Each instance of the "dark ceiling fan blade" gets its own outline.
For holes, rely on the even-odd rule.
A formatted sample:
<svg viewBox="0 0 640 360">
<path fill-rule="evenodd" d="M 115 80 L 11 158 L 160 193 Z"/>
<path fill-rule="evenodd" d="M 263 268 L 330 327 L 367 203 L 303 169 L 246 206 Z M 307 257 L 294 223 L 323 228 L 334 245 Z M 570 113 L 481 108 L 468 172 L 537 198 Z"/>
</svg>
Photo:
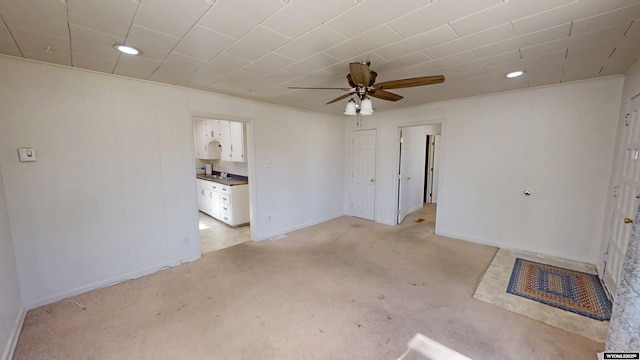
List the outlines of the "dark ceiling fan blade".
<svg viewBox="0 0 640 360">
<path fill-rule="evenodd" d="M 347 78 L 348 82 L 351 87 L 356 88 L 357 86 L 358 85 L 354 83 L 351 77 L 351 74 L 347 74 Z"/>
<path fill-rule="evenodd" d="M 363 86 L 368 86 L 371 78 L 371 73 L 369 67 L 367 63 L 350 63 L 350 72 L 351 78 L 355 84 Z"/>
<path fill-rule="evenodd" d="M 356 92 L 351 92 L 338 97 L 326 103 L 327 104 L 329 104 L 334 103 L 350 96 L 354 94 Z"/>
<path fill-rule="evenodd" d="M 370 96 L 381 99 L 386 100 L 393 101 L 397 101 L 403 99 L 403 96 L 398 95 L 384 90 L 379 89 L 375 89 L 368 92 L 367 92 Z"/>
<path fill-rule="evenodd" d="M 368 84 L 366 85 L 370 87 L 374 85 L 377 77 L 377 73 L 374 71 L 370 70 L 370 80 Z"/>
<path fill-rule="evenodd" d="M 428 85 L 442 83 L 445 79 L 443 75 L 436 75 L 432 76 L 410 78 L 398 80 L 394 80 L 375 84 L 372 86 L 377 89 L 389 89 L 406 88 L 411 87 Z"/>
<path fill-rule="evenodd" d="M 350 91 L 354 89 L 350 88 L 339 88 L 321 87 L 288 87 L 288 89 L 305 89 L 324 90 L 335 90 Z"/>
</svg>

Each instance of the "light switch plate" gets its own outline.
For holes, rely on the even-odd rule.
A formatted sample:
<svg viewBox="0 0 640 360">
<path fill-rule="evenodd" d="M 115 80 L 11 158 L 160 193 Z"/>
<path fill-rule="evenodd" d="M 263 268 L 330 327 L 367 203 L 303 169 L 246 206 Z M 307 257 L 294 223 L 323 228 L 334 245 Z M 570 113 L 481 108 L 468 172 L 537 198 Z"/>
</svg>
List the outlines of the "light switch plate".
<svg viewBox="0 0 640 360">
<path fill-rule="evenodd" d="M 25 162 L 36 161 L 36 153 L 34 148 L 18 148 L 19 158 L 21 162 Z"/>
</svg>

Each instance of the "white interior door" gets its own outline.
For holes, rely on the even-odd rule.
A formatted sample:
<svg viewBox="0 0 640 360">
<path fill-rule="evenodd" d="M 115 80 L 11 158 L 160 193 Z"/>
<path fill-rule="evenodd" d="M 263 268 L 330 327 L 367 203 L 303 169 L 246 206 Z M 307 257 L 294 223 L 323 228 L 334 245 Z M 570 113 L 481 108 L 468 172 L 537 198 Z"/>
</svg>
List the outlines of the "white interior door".
<svg viewBox="0 0 640 360">
<path fill-rule="evenodd" d="M 640 117 L 639 113 L 640 99 L 637 98 L 630 103 L 629 111 L 625 116 L 625 123 L 621 140 L 622 146 L 620 168 L 614 193 L 613 206 L 607 250 L 605 256 L 603 280 L 613 297 L 615 295 L 621 272 L 622 265 L 632 228 L 632 222 L 634 218 L 640 197 Z"/>
<path fill-rule="evenodd" d="M 353 132 L 352 145 L 352 195 L 351 199 L 352 215 L 374 221 L 375 178 L 377 136 L 376 129 L 371 130 L 358 130 Z"/>
<path fill-rule="evenodd" d="M 408 189 L 408 176 L 406 172 L 406 167 L 408 163 L 408 158 L 407 143 L 402 130 L 401 129 L 400 140 L 400 150 L 399 169 L 398 178 L 399 182 L 398 191 L 398 201 L 397 220 L 397 224 L 401 224 L 408 212 L 407 208 L 409 192 Z"/>
</svg>

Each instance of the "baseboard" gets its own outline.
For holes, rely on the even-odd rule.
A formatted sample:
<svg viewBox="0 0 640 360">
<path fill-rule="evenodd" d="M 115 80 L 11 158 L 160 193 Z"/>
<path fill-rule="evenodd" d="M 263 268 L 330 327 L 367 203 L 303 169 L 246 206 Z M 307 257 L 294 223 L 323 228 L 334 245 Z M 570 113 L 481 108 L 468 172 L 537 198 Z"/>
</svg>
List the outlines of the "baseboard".
<svg viewBox="0 0 640 360">
<path fill-rule="evenodd" d="M 425 205 L 421 204 L 420 205 L 411 209 L 408 209 L 407 211 L 407 215 L 419 210 L 421 210 L 424 206 Z"/>
<path fill-rule="evenodd" d="M 447 237 L 460 240 L 471 242 L 479 244 L 493 246 L 498 247 L 502 247 L 502 245 L 498 243 L 471 236 L 467 236 L 463 234 L 454 233 L 445 231 L 436 231 L 435 234 L 441 236 Z"/>
<path fill-rule="evenodd" d="M 0 360 L 11 360 L 13 357 L 22 328 L 25 320 L 26 314 L 26 309 L 23 305 L 19 311 L 16 319 L 14 328 L 11 333 L 8 339 L 3 352 L 2 356 Z"/>
<path fill-rule="evenodd" d="M 114 277 L 66 291 L 57 294 L 26 302 L 25 307 L 29 310 L 41 306 L 49 304 L 75 296 L 96 289 L 110 286 L 125 281 L 130 280 L 154 273 L 164 269 L 178 265 L 190 260 L 174 259 L 169 261 L 146 268 L 127 273 Z"/>
<path fill-rule="evenodd" d="M 596 263 L 585 259 L 545 252 L 540 251 L 540 250 L 528 247 L 515 247 L 509 244 L 504 244 L 470 236 L 443 231 L 436 231 L 436 235 L 467 241 L 479 244 L 493 246 L 504 249 L 533 254 L 551 257 L 563 260 L 593 265 Z"/>
<path fill-rule="evenodd" d="M 258 237 L 256 241 L 262 241 L 270 239 L 290 232 L 298 230 L 315 225 L 329 221 L 345 215 L 347 215 L 343 212 L 327 217 L 319 219 L 314 220 L 310 222 L 299 225 L 281 230 L 276 232 L 263 235 L 258 234 Z"/>
</svg>

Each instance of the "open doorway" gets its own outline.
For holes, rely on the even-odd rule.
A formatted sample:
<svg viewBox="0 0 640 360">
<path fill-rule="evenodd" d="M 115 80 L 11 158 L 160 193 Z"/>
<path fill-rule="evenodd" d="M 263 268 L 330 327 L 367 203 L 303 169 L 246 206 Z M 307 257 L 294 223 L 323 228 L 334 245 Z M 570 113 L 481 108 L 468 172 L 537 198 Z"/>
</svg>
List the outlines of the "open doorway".
<svg viewBox="0 0 640 360">
<path fill-rule="evenodd" d="M 194 152 L 195 166 L 194 172 L 196 177 L 198 202 L 198 226 L 200 234 L 200 245 L 202 254 L 236 245 L 251 240 L 249 182 L 247 147 L 247 122 L 206 117 L 193 117 Z"/>
<path fill-rule="evenodd" d="M 424 125 L 404 127 L 400 129 L 399 148 L 398 191 L 397 225 L 402 223 L 407 215 L 422 209 L 428 204 L 434 214 L 437 201 L 439 160 L 439 147 L 441 132 L 441 124 Z"/>
</svg>

